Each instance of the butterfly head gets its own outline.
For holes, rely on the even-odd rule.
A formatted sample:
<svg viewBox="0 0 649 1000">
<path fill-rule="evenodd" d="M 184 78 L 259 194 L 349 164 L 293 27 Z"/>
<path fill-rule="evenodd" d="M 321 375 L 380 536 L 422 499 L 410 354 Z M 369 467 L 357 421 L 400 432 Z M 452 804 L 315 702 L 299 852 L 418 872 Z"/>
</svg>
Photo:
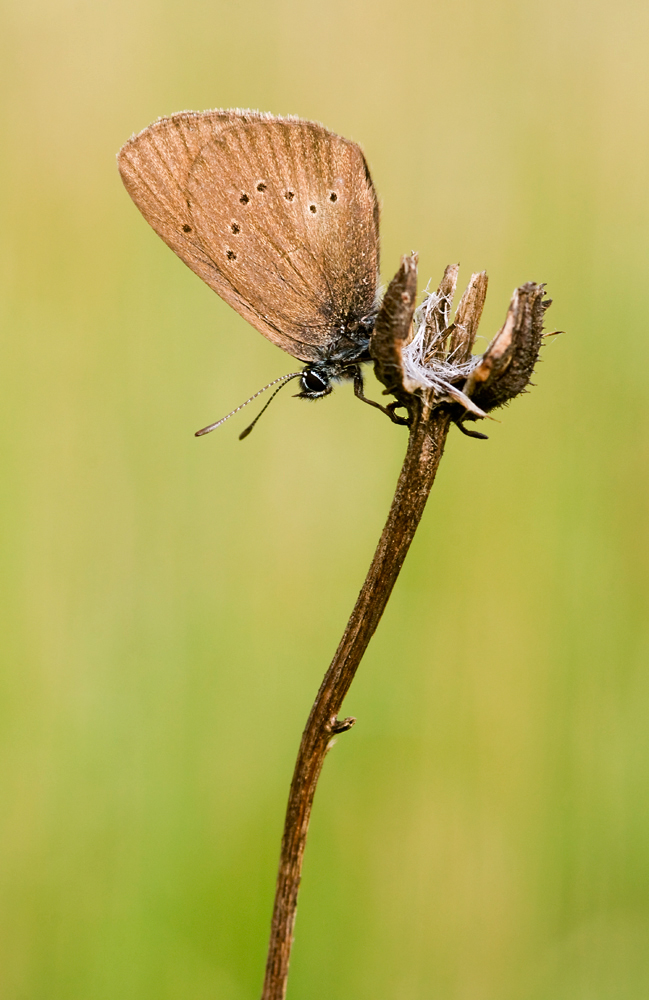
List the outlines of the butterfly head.
<svg viewBox="0 0 649 1000">
<path fill-rule="evenodd" d="M 353 380 L 359 376 L 359 362 L 366 360 L 364 353 L 352 361 L 327 359 L 305 367 L 301 373 L 300 378 L 301 393 L 296 394 L 298 398 L 311 399 L 318 399 L 328 395 L 333 391 L 333 383 L 343 380 Z M 357 348 L 356 355 L 360 354 Z"/>
<path fill-rule="evenodd" d="M 326 367 L 322 366 L 317 367 L 309 366 L 302 371 L 300 379 L 301 392 L 297 394 L 299 398 L 312 399 L 317 399 L 330 394 L 333 390 L 331 383 L 331 376 Z"/>
</svg>

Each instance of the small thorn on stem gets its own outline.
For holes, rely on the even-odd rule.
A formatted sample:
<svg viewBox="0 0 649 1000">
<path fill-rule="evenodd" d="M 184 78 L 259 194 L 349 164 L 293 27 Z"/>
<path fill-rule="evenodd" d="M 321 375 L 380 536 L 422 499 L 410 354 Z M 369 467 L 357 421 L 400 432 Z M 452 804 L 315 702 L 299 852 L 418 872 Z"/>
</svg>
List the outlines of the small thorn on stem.
<svg viewBox="0 0 649 1000">
<path fill-rule="evenodd" d="M 347 731 L 352 728 L 356 721 L 357 721 L 355 717 L 348 717 L 342 720 L 336 719 L 331 723 L 331 729 L 332 733 L 337 734 Z"/>
</svg>

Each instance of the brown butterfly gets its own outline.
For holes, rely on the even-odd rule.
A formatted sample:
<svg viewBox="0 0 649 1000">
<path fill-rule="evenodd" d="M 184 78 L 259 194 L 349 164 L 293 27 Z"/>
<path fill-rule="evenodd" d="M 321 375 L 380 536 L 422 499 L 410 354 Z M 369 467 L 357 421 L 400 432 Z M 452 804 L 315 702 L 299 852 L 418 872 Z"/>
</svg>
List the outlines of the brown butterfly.
<svg viewBox="0 0 649 1000">
<path fill-rule="evenodd" d="M 365 158 L 358 145 L 331 132 L 318 124 L 292 117 L 282 118 L 251 111 L 183 112 L 157 121 L 127 142 L 118 154 L 119 170 L 128 193 L 154 230 L 195 273 L 269 340 L 307 365 L 302 371 L 283 376 L 270 385 L 300 377 L 302 397 L 313 399 L 330 394 L 332 379 L 353 378 L 357 395 L 364 399 L 359 363 L 369 360 L 368 346 L 378 307 L 379 231 L 378 203 Z"/>
</svg>

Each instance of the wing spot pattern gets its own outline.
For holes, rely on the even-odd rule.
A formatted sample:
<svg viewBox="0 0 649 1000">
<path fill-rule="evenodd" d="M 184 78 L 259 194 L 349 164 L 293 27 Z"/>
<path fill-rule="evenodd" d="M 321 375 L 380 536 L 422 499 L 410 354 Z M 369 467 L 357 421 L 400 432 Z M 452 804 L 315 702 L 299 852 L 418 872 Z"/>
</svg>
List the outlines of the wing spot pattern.
<svg viewBox="0 0 649 1000">
<path fill-rule="evenodd" d="M 332 202 L 336 202 L 338 197 L 336 193 L 337 192 L 331 192 L 329 199 Z"/>
<path fill-rule="evenodd" d="M 226 255 L 228 260 L 236 260 L 237 258 L 235 252 L 231 250 L 227 250 Z"/>
<path fill-rule="evenodd" d="M 314 214 L 316 213 L 317 209 L 315 204 L 312 204 L 308 207 L 310 208 L 310 212 Z"/>
<path fill-rule="evenodd" d="M 237 222 L 233 222 L 231 226 L 231 229 L 232 233 L 237 234 L 240 232 L 240 227 Z"/>
<path fill-rule="evenodd" d="M 241 196 L 239 200 L 242 204 L 248 204 L 250 200 L 249 196 L 244 192 Z"/>
<path fill-rule="evenodd" d="M 192 231 L 192 227 L 185 223 L 182 227 L 183 232 L 188 233 Z"/>
<path fill-rule="evenodd" d="M 267 185 L 262 181 L 260 181 L 257 185 L 256 187 L 257 191 L 262 192 L 266 191 Z"/>
<path fill-rule="evenodd" d="M 287 199 L 285 200 L 291 201 L 294 199 L 295 195 L 293 191 L 287 190 L 283 196 Z"/>
</svg>

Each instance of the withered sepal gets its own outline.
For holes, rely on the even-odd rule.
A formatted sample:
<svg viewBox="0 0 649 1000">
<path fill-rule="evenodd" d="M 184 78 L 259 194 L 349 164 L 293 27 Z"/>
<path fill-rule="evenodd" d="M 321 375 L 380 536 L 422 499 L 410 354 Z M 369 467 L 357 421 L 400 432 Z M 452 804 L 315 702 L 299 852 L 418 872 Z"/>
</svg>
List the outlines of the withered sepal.
<svg viewBox="0 0 649 1000">
<path fill-rule="evenodd" d="M 385 394 L 393 394 L 400 403 L 409 406 L 411 394 L 416 390 L 417 386 L 406 378 L 403 363 L 402 350 L 410 337 L 416 303 L 417 285 L 417 253 L 403 257 L 400 268 L 390 283 L 381 303 L 370 342 L 370 353 L 375 365 L 375 374 L 385 387 Z"/>
<path fill-rule="evenodd" d="M 504 325 L 494 338 L 466 381 L 463 390 L 477 406 L 487 412 L 506 403 L 525 390 L 533 373 L 543 339 L 543 324 L 545 312 L 552 300 L 544 300 L 545 288 L 543 284 L 529 282 L 515 289 Z"/>
</svg>

